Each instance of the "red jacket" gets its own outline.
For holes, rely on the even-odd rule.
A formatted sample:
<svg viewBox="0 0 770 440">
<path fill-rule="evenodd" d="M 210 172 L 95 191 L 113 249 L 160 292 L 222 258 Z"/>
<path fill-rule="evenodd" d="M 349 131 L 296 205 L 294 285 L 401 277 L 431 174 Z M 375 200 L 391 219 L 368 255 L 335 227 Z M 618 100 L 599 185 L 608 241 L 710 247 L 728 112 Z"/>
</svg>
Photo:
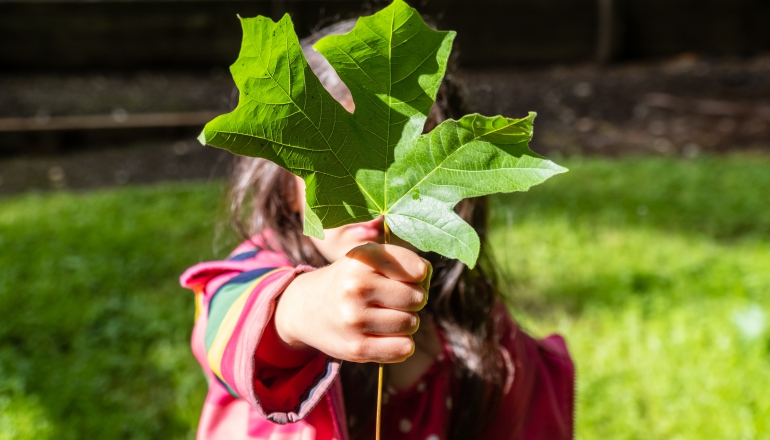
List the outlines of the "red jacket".
<svg viewBox="0 0 770 440">
<path fill-rule="evenodd" d="M 209 390 L 198 430 L 198 439 L 349 440 L 341 384 L 337 378 L 342 362 L 320 352 L 304 366 L 290 370 L 280 367 L 282 353 L 276 351 L 273 333 L 268 329 L 275 307 L 275 300 L 298 273 L 314 269 L 306 266 L 292 267 L 283 255 L 266 250 L 259 250 L 249 243 L 240 246 L 228 260 L 197 264 L 182 275 L 180 283 L 196 292 L 196 321 L 192 339 L 193 351 L 209 379 Z M 506 312 L 500 344 L 508 361 L 508 384 L 497 416 L 490 427 L 481 435 L 480 439 L 529 440 L 565 440 L 573 438 L 574 384 L 574 367 L 562 337 L 553 335 L 541 340 L 534 339 L 519 328 Z M 446 398 L 448 383 L 452 381 L 452 354 L 449 350 L 446 357 L 440 355 L 434 365 L 412 389 L 393 394 L 391 404 L 384 409 L 383 438 L 439 440 L 445 438 L 449 412 L 452 405 L 463 404 Z"/>
</svg>

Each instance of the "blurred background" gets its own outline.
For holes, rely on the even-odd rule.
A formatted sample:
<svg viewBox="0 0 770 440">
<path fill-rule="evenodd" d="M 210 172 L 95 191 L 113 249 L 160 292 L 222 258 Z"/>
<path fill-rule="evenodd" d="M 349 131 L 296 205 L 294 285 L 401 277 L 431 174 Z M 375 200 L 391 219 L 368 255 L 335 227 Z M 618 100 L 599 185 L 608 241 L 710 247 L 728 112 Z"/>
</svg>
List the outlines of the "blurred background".
<svg viewBox="0 0 770 440">
<path fill-rule="evenodd" d="M 416 0 L 409 2 L 442 29 L 457 30 L 455 79 L 462 83 L 471 110 L 515 117 L 538 111 L 532 148 L 571 169 L 529 192 L 493 197 L 492 244 L 513 314 L 532 333 L 542 336 L 555 331 L 565 334 L 578 367 L 577 439 L 770 439 L 770 13 L 767 0 Z M 384 1 L 315 0 L 0 0 L 0 439 L 193 438 L 207 385 L 188 349 L 194 307 L 191 294 L 177 286 L 177 276 L 190 264 L 225 256 L 238 239 L 226 228 L 223 198 L 231 154 L 199 145 L 195 139 L 204 123 L 235 105 L 236 94 L 227 67 L 237 57 L 241 36 L 237 15 L 279 17 L 289 12 L 300 37 L 338 20 L 369 14 L 388 4 Z"/>
</svg>

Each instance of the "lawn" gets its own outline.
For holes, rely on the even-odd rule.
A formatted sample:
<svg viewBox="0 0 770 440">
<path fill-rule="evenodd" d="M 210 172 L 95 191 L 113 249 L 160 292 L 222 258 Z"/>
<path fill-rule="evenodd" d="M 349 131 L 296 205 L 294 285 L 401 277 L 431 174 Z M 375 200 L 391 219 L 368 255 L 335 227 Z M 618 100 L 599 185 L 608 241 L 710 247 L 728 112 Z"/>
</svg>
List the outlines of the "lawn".
<svg viewBox="0 0 770 440">
<path fill-rule="evenodd" d="M 492 241 L 513 313 L 529 330 L 541 336 L 557 330 L 566 336 L 578 367 L 577 436 L 582 439 L 770 439 L 770 196 L 770 156 L 731 156 L 682 161 L 661 158 L 595 159 L 570 158 L 562 161 L 572 170 L 526 193 L 494 197 Z M 192 438 L 205 392 L 205 381 L 187 347 L 193 312 L 192 295 L 177 286 L 177 276 L 190 264 L 225 255 L 235 239 L 221 225 L 220 183 L 127 188 L 78 194 L 29 195 L 0 199 L 0 439 L 159 438 Z"/>
</svg>

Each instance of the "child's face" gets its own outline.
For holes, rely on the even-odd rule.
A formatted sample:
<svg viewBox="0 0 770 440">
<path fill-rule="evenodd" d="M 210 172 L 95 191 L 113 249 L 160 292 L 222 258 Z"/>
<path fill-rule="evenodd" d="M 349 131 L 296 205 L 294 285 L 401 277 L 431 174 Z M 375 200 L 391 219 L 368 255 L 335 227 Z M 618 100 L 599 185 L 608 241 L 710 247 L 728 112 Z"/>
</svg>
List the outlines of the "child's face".
<svg viewBox="0 0 770 440">
<path fill-rule="evenodd" d="M 320 253 L 330 262 L 334 262 L 343 257 L 353 248 L 366 243 L 375 242 L 380 244 L 384 242 L 384 217 L 366 222 L 352 224 L 332 229 L 325 229 L 325 240 L 309 237 Z M 305 201 L 304 181 L 295 175 L 297 182 L 298 196 L 295 200 Z M 392 243 L 417 252 L 417 248 L 393 235 Z M 348 112 L 353 113 L 355 109 L 355 105 L 352 99 L 344 99 L 339 102 Z M 304 215 L 304 203 L 299 202 L 293 209 Z"/>
<path fill-rule="evenodd" d="M 377 219 L 366 222 L 352 224 L 336 228 L 328 229 L 324 229 L 325 239 L 321 240 L 311 237 L 310 238 L 318 250 L 329 262 L 333 262 L 343 257 L 353 248 L 363 244 L 372 242 L 383 243 L 384 233 L 383 217 L 378 217 Z M 298 192 L 298 196 L 296 200 L 305 201 L 304 181 L 295 175 Z M 293 208 L 304 215 L 304 203 L 299 203 Z"/>
</svg>

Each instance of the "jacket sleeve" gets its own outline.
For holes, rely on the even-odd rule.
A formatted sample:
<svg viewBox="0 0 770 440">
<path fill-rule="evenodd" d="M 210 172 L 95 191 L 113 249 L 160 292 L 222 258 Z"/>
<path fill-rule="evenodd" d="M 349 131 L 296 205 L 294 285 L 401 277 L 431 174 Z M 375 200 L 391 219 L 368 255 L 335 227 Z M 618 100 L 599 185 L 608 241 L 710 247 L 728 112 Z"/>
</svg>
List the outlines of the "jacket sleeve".
<svg viewBox="0 0 770 440">
<path fill-rule="evenodd" d="M 202 263 L 187 270 L 181 277 L 181 284 L 196 293 L 196 322 L 193 334 L 193 351 L 210 380 L 227 389 L 231 395 L 245 399 L 262 417 L 280 424 L 301 420 L 316 406 L 336 377 L 341 362 L 318 351 L 304 356 L 298 363 L 291 359 L 292 353 L 281 349 L 272 326 L 272 318 L 278 297 L 297 275 L 314 269 L 307 266 L 292 267 L 282 255 L 266 250 L 253 251 L 238 254 L 225 261 Z"/>
<path fill-rule="evenodd" d="M 506 385 L 499 413 L 492 425 L 480 438 L 490 438 L 512 440 L 569 440 L 574 438 L 575 370 L 564 340 L 560 335 L 551 335 L 543 339 L 535 339 L 517 326 L 506 310 L 502 313 L 500 339 L 501 346 L 509 371 L 509 380 Z"/>
</svg>

